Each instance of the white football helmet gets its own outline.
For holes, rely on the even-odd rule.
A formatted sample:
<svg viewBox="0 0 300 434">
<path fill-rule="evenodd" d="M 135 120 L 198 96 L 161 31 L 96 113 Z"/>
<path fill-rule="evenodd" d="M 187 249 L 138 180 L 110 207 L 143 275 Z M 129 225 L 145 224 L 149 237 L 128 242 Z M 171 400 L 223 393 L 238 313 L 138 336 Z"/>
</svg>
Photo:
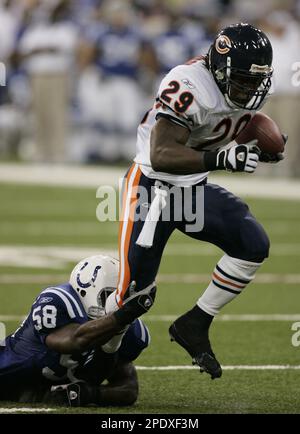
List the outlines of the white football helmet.
<svg viewBox="0 0 300 434">
<path fill-rule="evenodd" d="M 89 318 L 96 319 L 105 314 L 105 305 L 107 297 L 117 288 L 119 264 L 118 260 L 108 256 L 100 255 L 96 255 L 84 259 L 75 266 L 70 277 L 69 283 L 78 294 L 82 302 L 84 308 Z"/>
</svg>

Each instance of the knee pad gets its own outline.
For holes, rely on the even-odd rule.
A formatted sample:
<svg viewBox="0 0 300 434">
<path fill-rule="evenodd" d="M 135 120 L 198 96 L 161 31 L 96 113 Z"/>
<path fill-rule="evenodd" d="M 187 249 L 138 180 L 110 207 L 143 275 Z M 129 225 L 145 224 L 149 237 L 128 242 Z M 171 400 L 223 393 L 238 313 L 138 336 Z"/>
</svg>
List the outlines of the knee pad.
<svg viewBox="0 0 300 434">
<path fill-rule="evenodd" d="M 238 257 L 247 261 L 255 262 L 260 263 L 269 256 L 270 241 L 262 225 L 258 222 L 251 216 L 250 219 L 246 217 L 246 223 L 243 229 L 242 236 L 242 241 L 243 249 L 241 253 Z"/>
</svg>

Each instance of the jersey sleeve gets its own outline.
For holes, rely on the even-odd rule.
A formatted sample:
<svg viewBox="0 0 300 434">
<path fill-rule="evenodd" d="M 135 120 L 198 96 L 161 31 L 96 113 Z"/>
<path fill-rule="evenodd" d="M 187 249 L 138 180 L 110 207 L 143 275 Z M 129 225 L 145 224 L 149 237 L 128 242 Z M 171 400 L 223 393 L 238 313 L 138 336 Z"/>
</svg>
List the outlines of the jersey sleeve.
<svg viewBox="0 0 300 434">
<path fill-rule="evenodd" d="M 31 318 L 34 328 L 43 343 L 45 341 L 46 337 L 56 329 L 60 328 L 72 322 L 75 322 L 80 324 L 86 322 L 86 316 L 73 296 L 59 288 L 48 288 L 47 290 L 43 291 L 36 301 L 32 308 L 31 314 Z"/>
<path fill-rule="evenodd" d="M 165 76 L 160 85 L 157 97 L 157 100 L 160 104 L 157 111 L 156 118 L 165 117 L 175 123 L 192 130 L 194 126 L 202 123 L 206 115 L 205 107 L 201 106 L 201 97 L 199 97 L 199 89 L 196 87 L 194 78 L 190 76 L 188 69 L 183 65 L 174 68 Z"/>
<path fill-rule="evenodd" d="M 124 361 L 131 362 L 135 360 L 141 353 L 145 349 L 149 346 L 151 340 L 149 331 L 145 324 L 140 319 L 136 319 L 130 326 L 123 338 L 122 343 L 118 351 L 119 357 Z"/>
</svg>

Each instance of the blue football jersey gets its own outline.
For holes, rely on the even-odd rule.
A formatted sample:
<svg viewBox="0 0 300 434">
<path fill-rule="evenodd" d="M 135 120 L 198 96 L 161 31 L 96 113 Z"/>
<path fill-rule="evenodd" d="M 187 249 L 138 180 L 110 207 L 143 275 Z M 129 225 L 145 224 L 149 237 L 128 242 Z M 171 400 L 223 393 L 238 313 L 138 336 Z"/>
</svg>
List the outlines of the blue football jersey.
<svg viewBox="0 0 300 434">
<path fill-rule="evenodd" d="M 135 78 L 137 73 L 139 53 L 143 39 L 140 33 L 136 30 L 128 27 L 121 30 L 117 30 L 105 25 L 100 25 L 93 27 L 92 25 L 86 32 L 86 38 L 92 42 L 97 48 L 99 53 L 96 59 L 96 66 L 107 76 L 120 76 L 124 77 Z"/>
<path fill-rule="evenodd" d="M 63 284 L 57 286 L 44 289 L 37 298 L 33 304 L 29 314 L 22 324 L 13 335 L 7 337 L 5 342 L 6 346 L 0 351 L 0 384 L 3 379 L 15 381 L 15 380 L 22 381 L 26 378 L 29 382 L 37 377 L 44 377 L 53 380 L 59 380 L 66 377 L 70 369 L 69 362 L 65 360 L 66 356 L 62 355 L 51 350 L 46 346 L 45 341 L 48 334 L 72 322 L 82 324 L 89 320 L 77 294 L 69 284 Z"/>
<path fill-rule="evenodd" d="M 153 38 L 152 43 L 160 63 L 161 73 L 165 74 L 177 65 L 186 63 L 189 59 L 199 55 L 200 51 L 204 44 L 203 39 L 204 38 L 203 34 L 200 30 L 192 32 L 182 28 L 174 28 L 166 31 Z"/>
<path fill-rule="evenodd" d="M 45 342 L 47 336 L 56 329 L 60 328 L 70 323 L 83 324 L 89 320 L 78 295 L 68 283 L 44 289 L 33 303 L 30 313 L 15 333 L 6 338 L 4 347 L 0 347 L 0 386 L 27 384 L 32 385 L 37 381 L 48 380 L 54 383 L 74 381 L 81 379 L 88 379 L 102 382 L 107 376 L 112 374 L 111 370 L 117 361 L 117 356 L 129 361 L 134 360 L 149 343 L 149 332 L 140 320 L 136 320 L 129 328 L 124 338 L 118 354 L 107 354 L 100 351 L 91 350 L 78 355 L 60 354 L 48 348 Z M 97 359 L 97 363 L 93 362 L 93 358 Z"/>
<path fill-rule="evenodd" d="M 126 333 L 123 338 L 122 343 L 118 351 L 118 354 L 121 359 L 125 361 L 131 361 L 135 360 L 146 347 L 150 345 L 150 334 L 148 329 L 141 319 L 136 319 L 131 325 Z"/>
</svg>

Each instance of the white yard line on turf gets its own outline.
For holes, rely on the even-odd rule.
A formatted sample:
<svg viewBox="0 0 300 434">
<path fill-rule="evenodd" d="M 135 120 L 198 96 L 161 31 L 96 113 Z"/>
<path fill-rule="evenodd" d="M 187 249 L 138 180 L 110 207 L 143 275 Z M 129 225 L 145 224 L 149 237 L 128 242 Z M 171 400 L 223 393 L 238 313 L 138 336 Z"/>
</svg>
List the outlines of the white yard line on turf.
<svg viewBox="0 0 300 434">
<path fill-rule="evenodd" d="M 11 284 L 52 284 L 68 280 L 69 274 L 31 274 L 27 273 L 23 274 L 5 273 L 0 275 L 0 285 Z M 158 283 L 177 284 L 183 283 L 184 284 L 207 284 L 211 278 L 211 274 L 205 274 L 187 273 L 185 274 L 159 274 L 156 280 Z M 288 285 L 300 283 L 300 274 L 289 273 L 283 274 L 261 273 L 256 275 L 255 284 L 284 284 Z"/>
<path fill-rule="evenodd" d="M 20 322 L 24 320 L 25 318 L 25 316 L 23 315 L 0 315 L 0 321 L 5 322 Z"/>
<path fill-rule="evenodd" d="M 2 245 L 0 248 L 0 266 L 13 266 L 24 267 L 45 268 L 58 269 L 72 262 L 78 261 L 85 257 L 101 253 L 113 256 L 118 258 L 118 252 L 114 245 L 100 245 L 96 247 L 70 246 L 30 246 Z M 197 256 L 218 256 L 222 255 L 222 251 L 210 244 L 196 243 L 170 243 L 165 249 L 164 256 L 168 257 Z M 273 243 L 271 247 L 271 256 L 300 256 L 300 245 L 295 243 Z"/>
<path fill-rule="evenodd" d="M 45 233 L 48 235 L 56 235 L 71 236 L 75 233 L 79 233 L 83 236 L 88 236 L 95 235 L 100 229 L 104 230 L 106 236 L 109 235 L 114 236 L 118 230 L 118 222 L 105 222 L 105 226 L 98 221 L 90 222 L 74 222 L 70 223 L 70 221 L 55 221 L 55 217 L 51 220 L 36 220 L 17 222 L 14 221 L 10 222 L 9 221 L 1 222 L 0 230 L 0 234 L 8 235 L 11 234 L 15 235 L 18 234 L 34 236 L 44 235 Z M 284 221 L 274 220 L 265 220 L 264 225 L 269 233 L 275 232 L 278 235 L 284 235 L 295 232 L 295 220 L 292 215 L 290 220 L 286 215 Z M 44 213 L 50 212 L 53 207 L 53 201 L 52 201 L 48 211 L 44 203 L 39 211 Z M 31 214 L 33 209 L 28 209 Z M 24 207 L 21 212 L 24 213 Z"/>
<path fill-rule="evenodd" d="M 226 370 L 230 371 L 237 370 L 300 370 L 300 365 L 229 365 L 227 366 L 222 366 L 222 369 L 226 371 Z M 190 370 L 199 369 L 199 366 L 183 365 L 173 366 L 136 366 L 136 369 L 142 371 L 162 371 L 183 370 Z"/>
<path fill-rule="evenodd" d="M 50 412 L 55 411 L 55 409 L 49 408 L 25 408 L 27 407 L 22 408 L 16 407 L 18 408 L 0 408 L 0 414 L 13 413 L 20 413 L 18 412 L 27 413 L 39 413 Z"/>
<path fill-rule="evenodd" d="M 162 274 L 158 275 L 157 281 L 163 283 L 176 283 L 195 284 L 208 283 L 211 279 L 211 274 L 197 274 L 193 273 L 179 274 L 171 274 Z M 262 273 L 257 275 L 255 279 L 255 283 L 260 284 L 296 284 L 300 283 L 300 274 L 289 273 L 285 274 Z M 0 281 L 1 283 L 1 276 Z"/>
<path fill-rule="evenodd" d="M 223 314 L 216 316 L 214 321 L 221 321 L 228 322 L 232 321 L 241 322 L 270 321 L 279 322 L 291 322 L 300 321 L 300 313 L 298 314 Z M 146 315 L 142 318 L 144 318 L 145 322 L 171 322 L 175 320 L 179 315 Z M 0 315 L 0 321 L 5 322 L 19 322 L 24 320 L 25 316 L 23 315 Z"/>
<path fill-rule="evenodd" d="M 272 321 L 279 322 L 284 321 L 289 322 L 300 321 L 300 313 L 298 314 L 222 314 L 215 317 L 214 321 L 226 321 L 246 322 L 265 321 Z M 171 322 L 175 320 L 179 315 L 145 315 L 144 317 L 145 321 L 154 322 Z"/>
<path fill-rule="evenodd" d="M 51 285 L 56 284 L 59 282 L 64 282 L 68 280 L 69 274 L 4 274 L 0 275 L 0 284 L 4 285 L 5 284 L 36 284 L 38 283 L 43 284 L 47 284 Z"/>
<path fill-rule="evenodd" d="M 0 233 L 7 235 L 11 234 L 15 235 L 18 234 L 34 236 L 44 235 L 47 234 L 47 236 L 53 235 L 72 236 L 76 233 L 79 233 L 83 236 L 89 236 L 94 235 L 103 227 L 99 221 L 91 222 L 76 222 L 64 221 L 31 221 L 29 222 L 1 222 Z M 105 223 L 105 235 L 114 235 L 117 233 L 118 229 L 117 223 L 113 222 L 109 224 Z M 45 209 L 43 205 L 43 212 Z"/>
<path fill-rule="evenodd" d="M 269 371 L 278 370 L 282 371 L 293 370 L 300 370 L 300 365 L 226 365 L 221 367 L 225 371 L 237 371 L 241 370 L 254 371 Z M 136 366 L 137 371 L 162 371 L 195 370 L 199 370 L 199 366 L 185 365 L 171 365 L 167 366 Z M 56 411 L 56 409 L 52 408 L 36 408 L 18 407 L 16 408 L 0 408 L 0 414 L 21 413 L 46 413 Z"/>
<path fill-rule="evenodd" d="M 124 177 L 127 168 L 112 167 L 112 166 L 91 167 L 70 165 L 62 165 L 52 166 L 32 164 L 24 164 L 2 163 L 0 166 L 0 181 L 8 183 L 18 184 L 41 185 L 62 187 L 81 188 L 96 188 L 102 185 L 112 185 L 118 187 L 120 178 Z M 209 176 L 209 182 L 221 185 L 237 195 L 270 198 L 291 199 L 300 200 L 300 182 L 296 180 L 269 178 L 256 176 L 251 178 L 251 182 L 249 176 L 219 175 L 213 174 Z"/>
</svg>

